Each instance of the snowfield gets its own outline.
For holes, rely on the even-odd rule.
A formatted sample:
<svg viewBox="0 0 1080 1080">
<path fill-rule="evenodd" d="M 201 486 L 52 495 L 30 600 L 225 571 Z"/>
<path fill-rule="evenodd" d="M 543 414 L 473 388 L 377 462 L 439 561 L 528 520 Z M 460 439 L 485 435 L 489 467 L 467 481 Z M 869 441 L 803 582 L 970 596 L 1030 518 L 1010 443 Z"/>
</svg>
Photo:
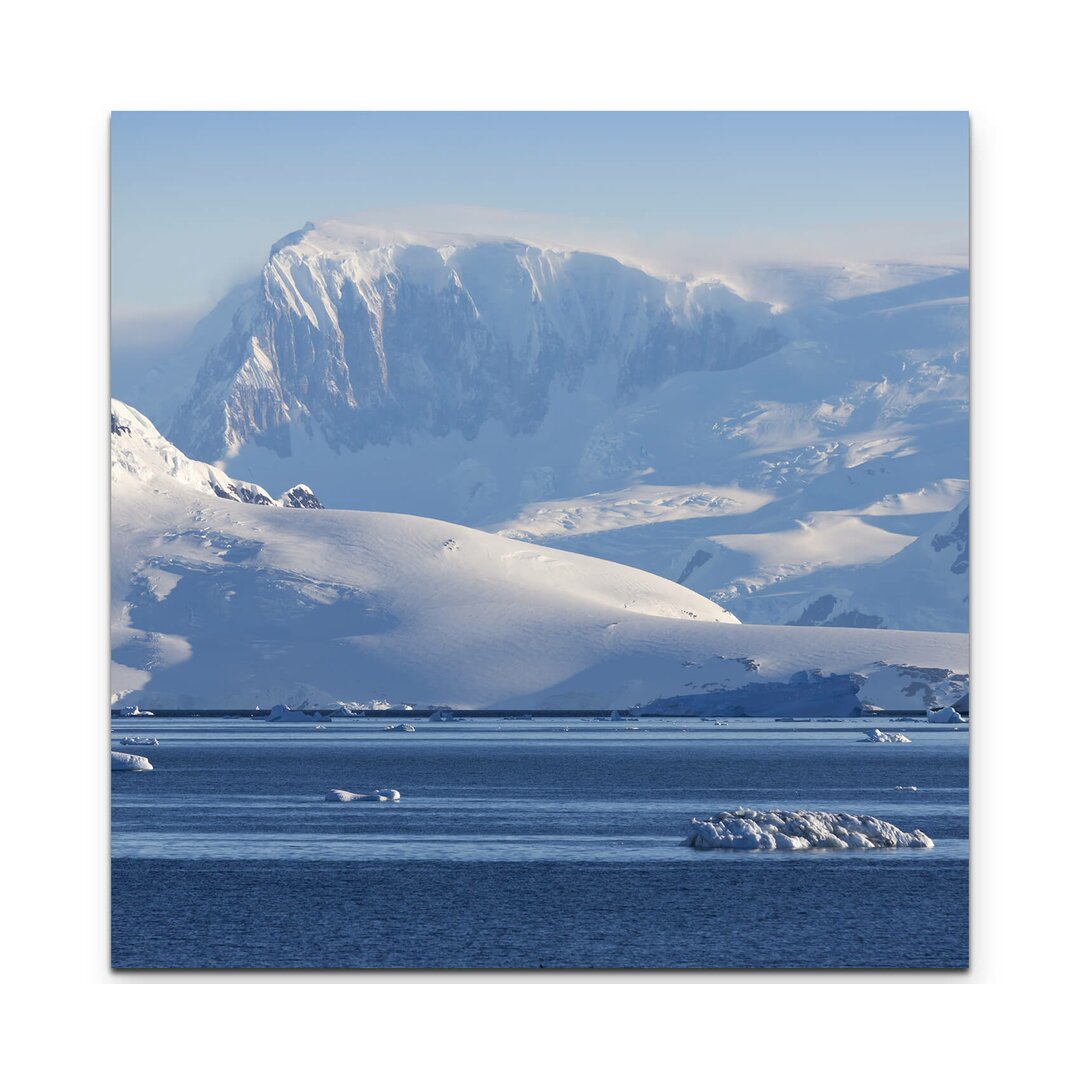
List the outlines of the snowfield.
<svg viewBox="0 0 1080 1080">
<path fill-rule="evenodd" d="M 265 490 L 182 455 L 137 410 L 113 402 L 112 620 L 114 701 L 131 694 L 145 707 L 250 707 L 280 701 L 293 708 L 308 702 L 393 701 L 502 709 L 623 707 L 722 689 L 745 689 L 752 710 L 755 684 L 800 686 L 822 674 L 845 676 L 844 692 L 881 707 L 923 708 L 947 704 L 966 689 L 967 635 L 835 628 L 747 626 L 712 601 L 676 583 L 634 568 L 425 518 L 397 514 L 298 508 L 238 495 Z"/>
<path fill-rule="evenodd" d="M 549 541 L 572 533 L 578 537 L 660 523 L 750 513 L 772 500 L 768 493 L 750 491 L 735 487 L 719 487 L 704 485 L 681 487 L 641 484 L 613 492 L 596 492 L 574 500 L 557 500 L 526 505 L 514 521 L 491 528 L 501 535 L 533 542 Z"/>
<path fill-rule="evenodd" d="M 934 844 L 930 837 L 918 829 L 908 833 L 887 822 L 871 816 L 805 811 L 765 811 L 739 808 L 734 811 L 725 811 L 703 820 L 693 819 L 690 824 L 691 833 L 683 844 L 695 848 L 767 851 L 791 851 L 827 849 L 933 848 Z"/>
</svg>

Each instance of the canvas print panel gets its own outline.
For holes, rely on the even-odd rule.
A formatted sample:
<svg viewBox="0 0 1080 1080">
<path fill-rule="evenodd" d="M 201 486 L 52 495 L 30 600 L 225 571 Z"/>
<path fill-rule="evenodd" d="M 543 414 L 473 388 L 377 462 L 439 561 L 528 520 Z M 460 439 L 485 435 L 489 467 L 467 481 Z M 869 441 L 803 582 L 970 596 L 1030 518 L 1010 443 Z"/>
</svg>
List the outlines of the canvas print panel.
<svg viewBox="0 0 1080 1080">
<path fill-rule="evenodd" d="M 112 958 L 115 968 L 954 968 L 967 966 L 968 701 L 968 427 L 967 116 L 950 113 L 364 114 L 117 113 L 112 120 Z"/>
</svg>

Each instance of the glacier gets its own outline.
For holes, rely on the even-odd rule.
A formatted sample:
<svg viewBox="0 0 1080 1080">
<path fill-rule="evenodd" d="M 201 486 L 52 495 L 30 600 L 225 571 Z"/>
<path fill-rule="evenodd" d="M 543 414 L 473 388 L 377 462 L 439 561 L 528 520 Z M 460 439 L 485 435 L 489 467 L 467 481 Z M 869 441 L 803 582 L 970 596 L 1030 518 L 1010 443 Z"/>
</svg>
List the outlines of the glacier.
<svg viewBox="0 0 1080 1080">
<path fill-rule="evenodd" d="M 534 708 L 620 708 L 711 691 L 800 684 L 838 676 L 862 706 L 909 709 L 913 694 L 942 705 L 966 692 L 968 644 L 964 634 L 741 624 L 726 608 L 672 581 L 638 569 L 438 520 L 399 514 L 290 507 L 277 502 L 232 497 L 239 484 L 219 468 L 187 458 L 135 409 L 114 400 L 112 446 L 112 696 L 159 708 L 252 707 L 277 700 L 287 709 L 324 702 L 444 702 L 450 707 L 528 711 Z"/>
<path fill-rule="evenodd" d="M 697 848 L 755 851 L 781 851 L 922 848 L 934 848 L 933 840 L 918 828 L 909 833 L 873 816 L 817 811 L 752 810 L 741 807 L 733 811 L 723 811 L 709 818 L 691 820 L 689 834 L 683 845 Z"/>
</svg>

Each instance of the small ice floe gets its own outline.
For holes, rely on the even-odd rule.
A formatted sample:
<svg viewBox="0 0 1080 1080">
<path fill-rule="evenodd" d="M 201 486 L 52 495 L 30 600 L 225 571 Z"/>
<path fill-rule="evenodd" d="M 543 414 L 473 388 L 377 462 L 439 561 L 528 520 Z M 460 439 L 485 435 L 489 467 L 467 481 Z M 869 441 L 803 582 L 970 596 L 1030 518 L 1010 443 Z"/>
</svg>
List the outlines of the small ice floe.
<svg viewBox="0 0 1080 1080">
<path fill-rule="evenodd" d="M 457 717 L 449 707 L 438 707 L 432 712 L 428 718 L 430 722 L 458 722 L 461 718 Z"/>
<path fill-rule="evenodd" d="M 324 731 L 328 730 L 326 724 L 317 724 L 313 726 L 315 731 Z"/>
<path fill-rule="evenodd" d="M 140 710 L 138 706 L 123 706 L 116 710 L 118 716 L 125 717 L 154 716 L 154 712 Z"/>
<path fill-rule="evenodd" d="M 892 733 L 883 731 L 880 729 L 875 729 L 865 732 L 867 740 L 874 743 L 889 744 L 909 743 L 912 741 L 905 735 L 898 732 Z"/>
<path fill-rule="evenodd" d="M 968 722 L 951 706 L 947 706 L 939 710 L 927 709 L 926 720 L 931 723 L 942 724 L 963 724 Z"/>
<path fill-rule="evenodd" d="M 355 793 L 340 789 L 332 789 L 325 797 L 325 802 L 354 802 L 358 801 L 379 802 L 400 801 L 400 792 L 395 789 L 377 789 L 370 793 Z"/>
<path fill-rule="evenodd" d="M 111 771 L 152 771 L 153 767 L 149 760 L 143 756 L 115 751 L 111 751 Z"/>
<path fill-rule="evenodd" d="M 383 730 L 390 732 L 415 732 L 416 728 L 412 725 L 404 722 L 402 723 L 394 724 L 385 726 Z"/>
<path fill-rule="evenodd" d="M 159 742 L 157 738 L 153 737 L 137 736 L 125 736 L 118 740 L 120 745 L 131 746 L 158 746 Z"/>
<path fill-rule="evenodd" d="M 917 792 L 918 790 L 917 786 L 913 785 L 898 785 L 893 789 L 899 792 Z"/>
<path fill-rule="evenodd" d="M 697 848 L 768 851 L 791 851 L 817 849 L 933 848 L 933 840 L 917 828 L 908 834 L 891 823 L 866 815 L 836 814 L 818 811 L 763 811 L 741 808 L 725 811 L 705 819 L 691 819 L 690 835 L 683 841 L 683 845 Z"/>
</svg>

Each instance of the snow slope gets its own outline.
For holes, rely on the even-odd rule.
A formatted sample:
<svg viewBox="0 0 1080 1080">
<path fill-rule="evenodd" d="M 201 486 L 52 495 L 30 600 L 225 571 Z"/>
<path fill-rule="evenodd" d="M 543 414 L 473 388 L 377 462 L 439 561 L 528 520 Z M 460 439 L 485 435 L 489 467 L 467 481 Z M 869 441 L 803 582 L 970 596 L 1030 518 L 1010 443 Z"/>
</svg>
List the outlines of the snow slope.
<svg viewBox="0 0 1080 1080">
<path fill-rule="evenodd" d="M 377 698 L 468 707 L 616 707 L 715 687 L 786 681 L 806 670 L 859 674 L 882 707 L 933 699 L 936 687 L 956 688 L 967 669 L 967 636 L 797 627 L 741 626 L 726 610 L 686 588 L 630 567 L 554 550 L 431 519 L 386 513 L 297 509 L 238 494 L 251 489 L 177 451 L 137 411 L 113 402 L 113 693 L 150 707 L 245 706 Z"/>
<path fill-rule="evenodd" d="M 741 615 L 757 622 L 779 622 L 807 625 L 894 626 L 906 620 L 935 630 L 966 631 L 968 620 L 969 511 L 966 498 L 955 509 L 934 518 L 924 534 L 911 541 L 904 540 L 900 551 L 885 559 L 837 572 L 835 563 L 799 578 L 794 589 L 789 578 L 750 594 L 737 605 Z M 724 595 L 723 590 L 715 590 L 718 597 Z M 726 545 L 732 538 L 722 538 Z"/>
</svg>

